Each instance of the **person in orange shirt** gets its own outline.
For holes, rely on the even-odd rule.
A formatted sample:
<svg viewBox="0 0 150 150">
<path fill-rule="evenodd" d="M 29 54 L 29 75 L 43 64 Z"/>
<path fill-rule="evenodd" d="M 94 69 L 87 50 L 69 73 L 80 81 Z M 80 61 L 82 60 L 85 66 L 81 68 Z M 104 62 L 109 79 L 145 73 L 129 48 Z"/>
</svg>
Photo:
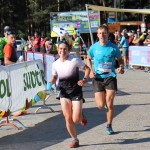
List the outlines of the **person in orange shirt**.
<svg viewBox="0 0 150 150">
<path fill-rule="evenodd" d="M 39 35 L 38 32 L 35 32 L 34 37 L 33 48 L 34 46 L 34 52 L 40 52 L 40 42 L 41 40 Z"/>
<path fill-rule="evenodd" d="M 15 33 L 12 31 L 8 31 L 7 34 L 8 43 L 5 45 L 4 50 L 4 65 L 8 65 L 13 64 L 17 62 L 17 58 L 16 51 L 14 45 L 16 38 Z"/>
</svg>

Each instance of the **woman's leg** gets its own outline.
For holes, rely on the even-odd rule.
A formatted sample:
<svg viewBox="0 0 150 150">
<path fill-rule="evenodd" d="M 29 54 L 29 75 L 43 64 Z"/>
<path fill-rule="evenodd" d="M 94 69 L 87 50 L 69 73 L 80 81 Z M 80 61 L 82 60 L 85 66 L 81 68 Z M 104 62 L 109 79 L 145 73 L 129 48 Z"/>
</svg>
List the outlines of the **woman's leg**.
<svg viewBox="0 0 150 150">
<path fill-rule="evenodd" d="M 81 123 L 82 119 L 82 107 L 83 101 L 81 100 L 79 101 L 72 101 L 72 118 L 74 123 L 77 124 Z"/>
<path fill-rule="evenodd" d="M 73 105 L 72 107 L 72 101 L 68 99 L 64 98 L 62 98 L 60 99 L 62 111 L 65 118 L 66 124 L 66 126 L 67 130 L 72 138 L 76 138 L 77 136 L 76 132 L 75 125 L 72 118 L 73 113 L 72 109 Z"/>
</svg>

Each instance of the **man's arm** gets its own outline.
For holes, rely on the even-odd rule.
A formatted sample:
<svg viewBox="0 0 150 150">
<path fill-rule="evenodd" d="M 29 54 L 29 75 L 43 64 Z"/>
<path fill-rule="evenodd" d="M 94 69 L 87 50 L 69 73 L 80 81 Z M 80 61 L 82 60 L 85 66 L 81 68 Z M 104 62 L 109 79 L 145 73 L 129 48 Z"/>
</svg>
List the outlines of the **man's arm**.
<svg viewBox="0 0 150 150">
<path fill-rule="evenodd" d="M 4 57 L 4 64 L 6 65 L 15 64 L 15 62 L 10 61 L 10 59 L 6 57 Z"/>
<path fill-rule="evenodd" d="M 95 77 L 95 73 L 94 73 L 92 65 L 91 58 L 88 54 L 87 56 L 86 61 L 87 66 L 90 68 L 90 78 L 94 78 Z"/>
<path fill-rule="evenodd" d="M 117 59 L 119 64 L 119 67 L 117 68 L 117 72 L 123 74 L 124 72 L 124 67 L 123 62 L 121 57 Z"/>
<path fill-rule="evenodd" d="M 86 64 L 83 69 L 85 71 L 84 78 L 88 79 L 87 78 L 89 77 L 90 71 L 90 69 Z"/>
</svg>

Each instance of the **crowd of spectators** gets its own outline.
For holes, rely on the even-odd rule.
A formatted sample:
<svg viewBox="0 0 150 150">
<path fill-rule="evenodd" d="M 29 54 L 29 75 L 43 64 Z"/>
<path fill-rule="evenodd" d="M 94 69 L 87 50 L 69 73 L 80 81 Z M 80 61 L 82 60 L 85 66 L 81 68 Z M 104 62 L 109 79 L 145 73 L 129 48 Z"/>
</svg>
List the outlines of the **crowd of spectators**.
<svg viewBox="0 0 150 150">
<path fill-rule="evenodd" d="M 57 52 L 56 46 L 51 39 L 50 36 L 46 36 L 48 37 L 42 35 L 41 37 L 37 31 L 36 33 L 35 31 L 34 36 L 28 36 L 26 42 L 24 36 L 21 38 L 21 41 L 23 50 L 27 51 L 38 52 L 49 54 L 56 54 Z"/>
<path fill-rule="evenodd" d="M 123 29 L 121 32 L 116 30 L 114 33 L 110 33 L 109 40 L 114 43 L 119 47 L 122 54 L 122 58 L 124 65 L 124 69 L 128 69 L 129 65 L 128 54 L 129 56 L 128 52 L 129 50 L 129 46 L 150 46 L 150 29 L 147 29 L 147 31 L 141 32 L 141 29 L 139 28 L 135 31 L 136 30 L 131 30 L 127 31 L 126 29 Z M 143 66 L 134 66 L 136 69 L 145 70 L 145 67 Z M 149 67 L 148 70 L 149 72 Z"/>
</svg>

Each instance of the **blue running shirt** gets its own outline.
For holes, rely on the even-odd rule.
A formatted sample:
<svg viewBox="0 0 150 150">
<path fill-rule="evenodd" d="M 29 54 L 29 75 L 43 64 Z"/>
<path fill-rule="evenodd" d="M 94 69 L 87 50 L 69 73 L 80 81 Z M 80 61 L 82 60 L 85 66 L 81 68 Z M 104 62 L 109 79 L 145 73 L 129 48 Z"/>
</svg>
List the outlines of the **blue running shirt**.
<svg viewBox="0 0 150 150">
<path fill-rule="evenodd" d="M 91 46 L 88 52 L 88 54 L 92 59 L 93 57 L 94 63 L 94 70 L 97 75 L 96 74 L 96 78 L 106 78 L 112 76 L 112 77 L 116 77 L 116 74 L 114 66 L 115 58 L 117 58 L 121 57 L 121 54 L 119 48 L 114 44 L 110 42 L 108 42 L 108 44 L 103 46 L 99 44 L 101 43 L 99 41 L 97 42 Z"/>
</svg>

